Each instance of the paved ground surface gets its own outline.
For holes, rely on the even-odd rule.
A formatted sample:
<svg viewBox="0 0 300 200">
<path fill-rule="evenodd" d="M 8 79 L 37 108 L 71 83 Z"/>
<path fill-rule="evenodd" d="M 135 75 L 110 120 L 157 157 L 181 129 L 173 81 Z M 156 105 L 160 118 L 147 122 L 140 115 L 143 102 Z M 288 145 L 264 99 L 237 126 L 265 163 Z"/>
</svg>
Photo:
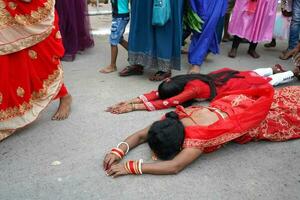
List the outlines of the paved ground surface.
<svg viewBox="0 0 300 200">
<path fill-rule="evenodd" d="M 0 200 L 6 200 L 45 199 L 54 200 L 58 199 L 71 200 L 83 199 L 102 200 L 126 199 L 130 200 L 151 199 L 183 199 L 242 200 L 246 199 L 265 200 L 295 200 L 300 199 L 300 141 L 291 141 L 283 143 L 256 142 L 245 145 L 229 144 L 216 152 L 202 156 L 193 164 L 176 176 L 156 176 L 146 175 L 137 177 L 129 176 L 113 179 L 106 176 L 101 168 L 101 163 L 105 153 L 128 135 L 158 119 L 166 111 L 148 112 L 137 112 L 116 116 L 103 111 L 106 107 L 119 101 L 130 98 L 157 87 L 158 83 L 150 82 L 147 78 L 153 71 L 149 71 L 143 76 L 120 78 L 116 73 L 104 75 L 97 72 L 100 67 L 108 64 L 110 59 L 109 46 L 107 42 L 107 36 L 95 36 L 96 43 L 95 47 L 78 56 L 73 63 L 64 63 L 66 85 L 74 99 L 72 114 L 68 120 L 60 122 L 54 122 L 50 120 L 51 116 L 56 110 L 58 102 L 53 103 L 42 113 L 37 121 L 0 143 Z M 277 49 L 267 50 L 260 45 L 257 51 L 263 56 L 256 60 L 251 58 L 245 53 L 247 49 L 246 43 L 240 46 L 237 59 L 231 59 L 226 56 L 231 44 L 222 44 L 222 55 L 214 56 L 210 55 L 203 66 L 202 71 L 204 73 L 224 67 L 229 67 L 239 70 L 254 69 L 258 67 L 268 67 L 280 62 L 292 70 L 292 61 L 282 61 L 278 59 L 279 52 L 287 45 L 281 42 Z M 151 154 L 147 145 L 143 145 L 130 152 L 127 159 L 135 159 L 142 158 L 147 162 L 151 162 Z M 120 50 L 118 62 L 119 69 L 127 65 L 126 59 L 127 55 L 124 50 Z M 182 61 L 183 70 L 174 72 L 174 74 L 182 74 L 187 72 L 187 60 L 184 54 Z M 50 165 L 55 161 L 59 161 L 58 165 Z M 299 85 L 300 81 L 292 84 Z"/>
</svg>

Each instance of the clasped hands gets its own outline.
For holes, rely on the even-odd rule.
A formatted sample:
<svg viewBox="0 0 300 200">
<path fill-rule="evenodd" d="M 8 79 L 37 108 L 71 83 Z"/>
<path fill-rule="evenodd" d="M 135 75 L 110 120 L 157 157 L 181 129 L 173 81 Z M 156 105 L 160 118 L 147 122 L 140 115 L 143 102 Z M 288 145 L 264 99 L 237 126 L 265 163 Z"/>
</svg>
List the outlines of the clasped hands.
<svg viewBox="0 0 300 200">
<path fill-rule="evenodd" d="M 124 164 L 118 162 L 122 161 L 121 160 L 119 157 L 114 154 L 110 153 L 107 153 L 104 159 L 103 164 L 103 168 L 106 173 L 107 176 L 111 176 L 113 178 L 120 176 L 129 174 L 125 168 Z"/>
</svg>

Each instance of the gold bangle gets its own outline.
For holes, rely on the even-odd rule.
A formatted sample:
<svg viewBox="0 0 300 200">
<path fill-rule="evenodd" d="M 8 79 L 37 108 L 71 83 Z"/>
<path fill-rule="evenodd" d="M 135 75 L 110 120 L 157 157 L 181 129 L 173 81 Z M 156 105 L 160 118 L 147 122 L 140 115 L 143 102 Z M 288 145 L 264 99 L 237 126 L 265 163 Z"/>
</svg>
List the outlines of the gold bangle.
<svg viewBox="0 0 300 200">
<path fill-rule="evenodd" d="M 129 169 L 128 168 L 127 164 L 129 163 L 125 162 L 124 165 L 125 169 L 129 175 L 131 173 Z"/>
<path fill-rule="evenodd" d="M 120 155 L 117 153 L 113 151 L 109 152 L 117 156 L 118 158 L 122 159 L 121 155 Z"/>
<path fill-rule="evenodd" d="M 135 104 L 134 103 L 130 103 L 132 108 L 132 111 L 137 110 L 135 108 Z"/>
</svg>

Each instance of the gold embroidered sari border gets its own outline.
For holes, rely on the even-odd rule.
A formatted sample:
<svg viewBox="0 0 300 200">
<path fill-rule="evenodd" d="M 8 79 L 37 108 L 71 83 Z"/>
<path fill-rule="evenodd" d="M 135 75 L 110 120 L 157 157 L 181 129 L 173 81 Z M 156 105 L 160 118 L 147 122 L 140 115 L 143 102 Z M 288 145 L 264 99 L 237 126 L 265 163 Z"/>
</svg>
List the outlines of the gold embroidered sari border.
<svg viewBox="0 0 300 200">
<path fill-rule="evenodd" d="M 6 10 L 6 6 L 4 0 L 0 0 L 0 27 L 3 26 L 25 25 L 29 25 L 36 24 L 40 22 L 46 18 L 53 12 L 54 12 L 54 8 L 55 0 L 49 0 L 44 3 L 42 7 L 40 7 L 35 11 L 31 11 L 31 13 L 22 15 L 11 16 L 9 12 Z"/>
<path fill-rule="evenodd" d="M 17 52 L 25 49 L 35 45 L 44 40 L 50 35 L 52 31 L 52 27 L 49 27 L 46 31 L 40 34 L 36 35 L 28 36 L 30 37 L 20 39 L 12 43 L 1 45 L 0 46 L 0 56 L 3 55 L 5 55 Z"/>
<path fill-rule="evenodd" d="M 206 140 L 196 139 L 185 139 L 183 146 L 185 148 L 198 148 L 202 150 L 205 148 L 224 144 L 225 143 L 233 140 L 243 135 L 243 133 L 226 133 L 218 137 Z"/>
<path fill-rule="evenodd" d="M 12 118 L 21 116 L 28 111 L 33 108 L 33 103 L 39 99 L 41 99 L 48 95 L 48 89 L 52 83 L 53 84 L 61 75 L 62 73 L 62 70 L 60 64 L 58 66 L 58 69 L 55 70 L 53 74 L 49 75 L 47 79 L 43 81 L 43 88 L 41 89 L 37 92 L 33 92 L 29 101 L 30 102 L 25 102 L 18 106 L 8 108 L 4 110 L 0 110 L 0 122 L 8 120 Z"/>
<path fill-rule="evenodd" d="M 14 133 L 14 130 L 0 130 L 0 141 L 1 141 L 8 137 Z"/>
</svg>

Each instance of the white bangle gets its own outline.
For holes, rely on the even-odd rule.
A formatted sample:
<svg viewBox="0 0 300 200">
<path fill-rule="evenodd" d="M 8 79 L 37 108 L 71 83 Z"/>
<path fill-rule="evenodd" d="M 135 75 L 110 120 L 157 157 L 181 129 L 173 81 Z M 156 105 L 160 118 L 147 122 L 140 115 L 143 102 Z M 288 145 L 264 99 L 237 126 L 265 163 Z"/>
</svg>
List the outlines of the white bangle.
<svg viewBox="0 0 300 200">
<path fill-rule="evenodd" d="M 142 167 L 143 159 L 141 159 L 140 158 L 139 163 L 138 169 L 141 175 L 143 174 L 142 169 Z"/>
<path fill-rule="evenodd" d="M 126 155 L 128 153 L 130 148 L 128 143 L 126 142 L 120 142 L 117 146 L 118 149 L 121 144 L 122 144 L 126 145 L 127 149 L 125 153 Z"/>
</svg>

